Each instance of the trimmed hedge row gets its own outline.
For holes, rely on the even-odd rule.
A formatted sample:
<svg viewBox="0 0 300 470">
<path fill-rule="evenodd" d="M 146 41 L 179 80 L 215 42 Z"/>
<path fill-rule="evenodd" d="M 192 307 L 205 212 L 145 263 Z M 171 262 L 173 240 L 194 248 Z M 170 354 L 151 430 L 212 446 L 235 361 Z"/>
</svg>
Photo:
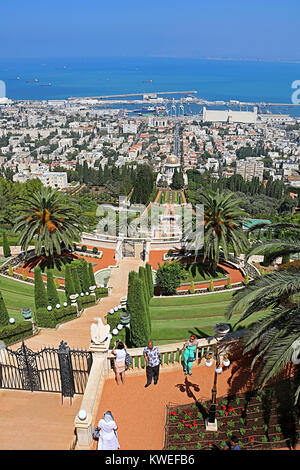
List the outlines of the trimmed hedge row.
<svg viewBox="0 0 300 470">
<path fill-rule="evenodd" d="M 109 349 L 112 349 L 116 341 L 119 340 L 124 343 L 128 343 L 129 338 L 128 336 L 129 332 L 128 328 L 124 327 L 121 331 L 119 331 L 117 335 L 113 335 L 111 340 L 110 342 Z M 114 314 L 110 314 L 108 313 L 106 317 L 105 316 L 107 322 L 110 326 L 110 332 L 112 335 L 112 330 L 116 328 L 119 323 L 120 325 L 120 315 L 124 312 L 116 311 L 118 312 L 114 312 Z"/>
<path fill-rule="evenodd" d="M 32 335 L 33 331 L 32 330 L 32 322 L 26 321 L 24 321 L 19 323 L 11 325 L 0 327 L 0 339 L 7 345 Z"/>
<path fill-rule="evenodd" d="M 74 319 L 77 315 L 77 311 L 76 306 L 69 306 L 61 309 L 54 309 L 50 311 L 44 308 L 39 308 L 35 313 L 35 321 L 39 327 L 50 328 L 55 328 L 58 323 L 62 323 L 69 320 Z"/>
</svg>

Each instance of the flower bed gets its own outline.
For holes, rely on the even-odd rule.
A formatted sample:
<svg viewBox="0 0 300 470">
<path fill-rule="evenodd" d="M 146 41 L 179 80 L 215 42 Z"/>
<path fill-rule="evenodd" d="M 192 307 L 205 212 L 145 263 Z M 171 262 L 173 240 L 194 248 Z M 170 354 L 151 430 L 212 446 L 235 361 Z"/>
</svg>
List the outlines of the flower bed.
<svg viewBox="0 0 300 470">
<path fill-rule="evenodd" d="M 268 450 L 278 448 L 293 448 L 298 438 L 299 430 L 299 410 L 294 408 L 291 400 L 286 411 L 284 405 L 276 400 L 274 389 L 268 388 L 259 393 L 253 392 L 226 398 L 219 400 L 217 404 L 217 416 L 218 428 L 217 432 L 205 431 L 205 419 L 208 415 L 209 402 L 202 403 L 198 402 L 184 406 L 177 406 L 167 407 L 167 416 L 165 442 L 164 449 L 171 450 L 203 450 L 218 449 L 223 450 L 225 445 L 232 436 L 237 436 L 242 450 Z"/>
</svg>

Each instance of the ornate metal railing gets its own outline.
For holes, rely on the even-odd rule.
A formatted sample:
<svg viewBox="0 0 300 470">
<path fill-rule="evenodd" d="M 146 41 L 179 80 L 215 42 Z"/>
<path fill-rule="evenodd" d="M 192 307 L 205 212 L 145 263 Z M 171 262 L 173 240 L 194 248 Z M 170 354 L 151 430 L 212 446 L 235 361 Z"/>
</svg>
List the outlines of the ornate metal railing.
<svg viewBox="0 0 300 470">
<path fill-rule="evenodd" d="M 59 348 L 44 348 L 37 352 L 30 350 L 23 341 L 21 346 L 18 350 L 13 350 L 9 348 L 4 348 L 0 350 L 0 389 L 8 389 L 53 392 L 61 393 L 63 397 L 73 397 L 74 394 L 84 394 L 85 389 L 92 363 L 92 354 L 90 351 L 78 350 L 71 350 L 64 341 L 61 341 Z"/>
</svg>

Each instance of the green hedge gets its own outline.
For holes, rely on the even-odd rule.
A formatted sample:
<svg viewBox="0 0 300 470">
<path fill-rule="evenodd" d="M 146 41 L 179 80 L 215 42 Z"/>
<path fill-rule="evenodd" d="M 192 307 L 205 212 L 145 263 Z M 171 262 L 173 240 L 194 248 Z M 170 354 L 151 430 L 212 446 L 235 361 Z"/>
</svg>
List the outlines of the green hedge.
<svg viewBox="0 0 300 470">
<path fill-rule="evenodd" d="M 128 346 L 129 339 L 128 337 L 129 329 L 125 327 L 124 326 L 122 330 L 118 332 L 118 335 L 112 335 L 112 339 L 111 339 L 109 347 L 111 349 L 113 348 L 114 344 L 117 340 L 119 340 L 126 344 Z M 120 325 L 120 316 L 122 312 L 118 311 L 113 314 L 108 313 L 106 317 L 107 324 L 111 325 L 110 326 L 110 333 L 112 334 L 112 330 L 116 328 L 119 323 Z"/>
<path fill-rule="evenodd" d="M 32 322 L 26 321 L 11 325 L 9 325 L 1 327 L 0 328 L 0 339 L 7 345 L 8 345 L 21 339 L 32 335 Z"/>
<path fill-rule="evenodd" d="M 95 291 L 97 298 L 98 299 L 102 297 L 104 297 L 108 296 L 108 288 L 106 287 L 100 288 L 102 287 L 99 287 L 95 289 Z"/>
<path fill-rule="evenodd" d="M 69 306 L 63 308 L 57 309 L 53 309 L 50 311 L 44 308 L 39 308 L 35 313 L 35 321 L 39 327 L 48 328 L 55 328 L 58 323 L 62 323 L 77 317 L 77 310 L 75 306 Z"/>
</svg>

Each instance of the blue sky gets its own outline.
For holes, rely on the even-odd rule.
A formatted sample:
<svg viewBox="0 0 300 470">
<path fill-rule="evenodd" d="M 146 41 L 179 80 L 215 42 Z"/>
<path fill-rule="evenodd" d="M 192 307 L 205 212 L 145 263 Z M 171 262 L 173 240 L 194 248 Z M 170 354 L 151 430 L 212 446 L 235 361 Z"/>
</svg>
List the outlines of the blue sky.
<svg viewBox="0 0 300 470">
<path fill-rule="evenodd" d="M 126 0 L 51 0 L 47 1 L 29 0 L 2 0 L 0 6 L 1 25 L 0 32 L 0 58 L 8 58 L 96 56 L 151 56 L 174 57 L 203 57 L 296 58 L 300 59 L 299 45 L 300 41 L 300 0 L 216 0 L 212 1 L 194 0 Z"/>
</svg>

